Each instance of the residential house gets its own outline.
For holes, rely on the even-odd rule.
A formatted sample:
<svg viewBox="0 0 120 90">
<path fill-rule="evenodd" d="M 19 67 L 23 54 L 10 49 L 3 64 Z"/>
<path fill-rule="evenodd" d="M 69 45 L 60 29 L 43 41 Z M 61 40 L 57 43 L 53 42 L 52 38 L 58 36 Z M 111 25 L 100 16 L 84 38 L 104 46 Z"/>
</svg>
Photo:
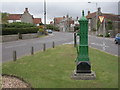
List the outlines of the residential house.
<svg viewBox="0 0 120 90">
<path fill-rule="evenodd" d="M 61 17 L 58 17 L 54 18 L 54 25 L 59 27 L 60 31 L 66 32 L 70 31 L 74 31 L 74 21 L 71 16 L 70 18 L 67 14 L 65 18 L 65 16 Z"/>
<path fill-rule="evenodd" d="M 63 20 L 63 17 L 55 17 L 54 20 L 54 24 L 55 26 L 59 26 L 60 21 Z"/>
<path fill-rule="evenodd" d="M 16 22 L 22 22 L 34 24 L 37 26 L 39 26 L 40 22 L 41 24 L 42 22 L 41 18 L 34 18 L 33 15 L 30 14 L 27 7 L 26 9 L 25 7 L 25 10 L 23 14 L 9 14 L 8 17 L 8 21 L 9 23 Z"/>
<path fill-rule="evenodd" d="M 113 26 L 112 30 L 109 30 L 106 28 L 106 32 L 107 32 L 111 33 L 111 37 L 114 37 L 117 32 L 118 34 L 118 32 L 120 28 L 120 26 L 118 25 L 120 22 L 120 15 L 111 14 L 107 13 L 103 13 L 101 12 L 101 8 L 99 7 L 97 12 L 90 13 L 90 11 L 88 11 L 88 15 L 85 17 L 88 19 L 89 31 L 92 31 L 96 29 L 96 24 L 99 22 L 95 22 L 98 20 L 98 16 L 104 16 L 105 18 L 105 22 L 106 20 L 105 24 L 107 28 L 107 26 L 109 21 L 113 22 L 112 23 L 112 27 Z M 97 28 L 97 32 L 99 32 L 96 34 L 103 34 L 103 27 L 99 28 Z"/>
</svg>

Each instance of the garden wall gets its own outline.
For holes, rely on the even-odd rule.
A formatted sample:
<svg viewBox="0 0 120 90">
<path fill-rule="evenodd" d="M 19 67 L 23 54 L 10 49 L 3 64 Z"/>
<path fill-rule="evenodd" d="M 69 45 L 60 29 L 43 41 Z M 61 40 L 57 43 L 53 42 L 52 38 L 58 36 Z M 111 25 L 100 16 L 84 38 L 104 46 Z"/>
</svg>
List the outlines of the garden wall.
<svg viewBox="0 0 120 90">
<path fill-rule="evenodd" d="M 18 35 L 19 34 L 15 35 L 4 35 L 0 37 L 1 38 L 3 39 L 1 40 L 0 41 L 1 42 L 6 42 L 13 41 L 20 40 Z M 23 39 L 23 40 L 27 39 L 31 39 L 36 38 L 38 37 L 37 33 L 33 34 L 23 34 L 21 35 L 22 39 L 21 40 Z"/>
</svg>

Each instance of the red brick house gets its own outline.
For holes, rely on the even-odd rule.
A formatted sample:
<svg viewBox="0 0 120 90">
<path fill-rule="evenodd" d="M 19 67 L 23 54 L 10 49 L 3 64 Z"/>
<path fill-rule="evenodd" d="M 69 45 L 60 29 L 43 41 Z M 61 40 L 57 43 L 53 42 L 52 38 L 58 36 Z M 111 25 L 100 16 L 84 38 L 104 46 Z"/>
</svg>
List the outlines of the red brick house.
<svg viewBox="0 0 120 90">
<path fill-rule="evenodd" d="M 55 25 L 59 24 L 62 19 L 63 21 L 63 17 L 58 17 L 54 18 L 54 23 Z"/>
<path fill-rule="evenodd" d="M 9 14 L 8 17 L 8 21 L 9 23 L 16 22 L 20 22 L 31 23 L 37 25 L 38 26 L 41 22 L 42 24 L 42 22 L 41 18 L 34 18 L 33 15 L 30 14 L 27 7 L 26 9 L 25 7 L 25 10 L 23 14 Z"/>
</svg>

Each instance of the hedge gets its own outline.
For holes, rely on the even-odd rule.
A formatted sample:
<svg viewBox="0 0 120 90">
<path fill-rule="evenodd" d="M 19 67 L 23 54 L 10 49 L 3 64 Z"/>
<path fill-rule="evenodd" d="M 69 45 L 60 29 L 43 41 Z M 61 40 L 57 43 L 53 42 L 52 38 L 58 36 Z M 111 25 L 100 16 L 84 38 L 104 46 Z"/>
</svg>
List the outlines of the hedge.
<svg viewBox="0 0 120 90">
<path fill-rule="evenodd" d="M 31 27 L 35 27 L 35 25 L 33 24 L 21 22 L 14 22 L 12 23 L 2 24 L 2 27 L 5 28 L 22 28 Z"/>
<path fill-rule="evenodd" d="M 37 33 L 38 30 L 40 30 L 36 27 L 30 27 L 26 28 L 2 28 L 2 35 L 7 35 L 18 34 L 18 33 L 22 34 L 33 33 Z M 0 32 L 1 32 L 1 31 L 0 30 Z"/>
<path fill-rule="evenodd" d="M 59 27 L 53 25 L 47 24 L 46 27 L 48 29 L 54 30 L 55 31 L 59 31 Z"/>
</svg>

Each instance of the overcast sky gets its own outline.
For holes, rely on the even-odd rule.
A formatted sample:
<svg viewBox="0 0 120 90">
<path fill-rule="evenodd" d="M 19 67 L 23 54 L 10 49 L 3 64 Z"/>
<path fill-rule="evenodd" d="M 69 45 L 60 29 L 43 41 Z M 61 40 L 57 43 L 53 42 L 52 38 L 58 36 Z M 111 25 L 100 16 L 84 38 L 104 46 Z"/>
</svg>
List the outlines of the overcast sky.
<svg viewBox="0 0 120 90">
<path fill-rule="evenodd" d="M 101 2 L 97 2 L 100 1 L 100 0 L 86 0 L 82 1 L 84 0 L 79 1 L 81 0 L 68 0 L 70 1 L 66 0 L 46 0 L 47 2 L 47 23 L 55 17 L 62 17 L 68 14 L 72 17 L 75 18 L 78 16 L 79 17 L 81 17 L 81 11 L 83 10 L 85 11 L 85 15 L 87 15 L 88 10 L 90 10 L 90 12 L 95 12 L 96 10 L 96 3 L 97 3 L 97 7 L 101 7 L 101 11 L 104 13 L 109 13 L 118 14 L 118 1 L 120 0 L 114 0 L 114 3 L 112 0 L 108 0 L 105 2 L 103 2 L 103 0 L 101 0 L 101 1 Z M 31 14 L 35 17 L 38 18 L 42 18 L 42 22 L 43 20 L 43 1 L 45 0 L 31 0 L 33 1 L 29 0 L 2 0 L 4 1 L 0 1 L 2 5 L 1 10 L 3 12 L 7 12 L 13 14 L 23 14 L 25 8 L 28 8 L 30 13 Z M 87 3 L 90 1 L 92 3 Z"/>
</svg>

